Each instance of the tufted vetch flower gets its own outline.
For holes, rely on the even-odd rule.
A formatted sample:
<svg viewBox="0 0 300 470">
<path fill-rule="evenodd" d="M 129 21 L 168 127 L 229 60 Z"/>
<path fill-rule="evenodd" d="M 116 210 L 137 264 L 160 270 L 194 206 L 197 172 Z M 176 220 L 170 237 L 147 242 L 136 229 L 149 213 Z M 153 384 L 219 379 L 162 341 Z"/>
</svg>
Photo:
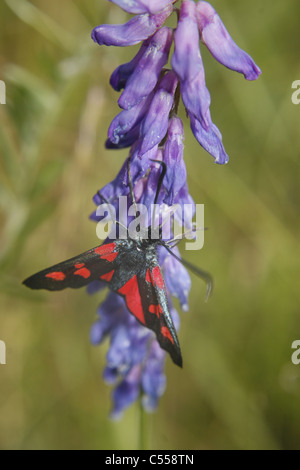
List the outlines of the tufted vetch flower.
<svg viewBox="0 0 300 470">
<path fill-rule="evenodd" d="M 175 204 L 189 207 L 188 217 L 174 213 L 171 219 L 193 231 L 193 217 L 195 213 L 195 202 L 190 194 L 187 181 L 188 173 L 184 160 L 184 126 L 179 114 L 179 105 L 182 100 L 194 136 L 206 152 L 212 156 L 215 163 L 226 164 L 229 159 L 224 147 L 221 132 L 213 121 L 210 112 L 211 96 L 207 86 L 200 47 L 206 47 L 215 59 L 227 68 L 240 73 L 248 80 L 256 80 L 261 72 L 251 57 L 234 42 L 214 8 L 208 2 L 189 0 L 176 1 L 172 0 L 109 0 L 133 16 L 125 24 L 97 26 L 92 33 L 93 40 L 100 45 L 125 47 L 139 44 L 139 50 L 130 61 L 117 67 L 111 74 L 110 84 L 114 90 L 120 93 L 118 101 L 120 111 L 110 124 L 105 145 L 107 149 L 118 149 L 129 148 L 130 178 L 128 172 L 128 160 L 124 162 L 117 176 L 96 193 L 93 201 L 98 207 L 104 200 L 109 202 L 115 210 L 117 218 L 121 218 L 119 203 L 121 197 L 131 198 L 130 181 L 136 202 L 149 207 L 153 204 L 160 181 L 160 166 L 154 161 L 164 161 L 167 169 L 157 201 L 163 208 L 161 213 L 147 216 L 146 225 L 150 226 L 157 219 L 167 217 L 168 211 Z M 91 342 L 99 345 L 106 337 L 111 338 L 103 376 L 105 381 L 114 387 L 112 416 L 117 419 L 129 405 L 141 398 L 144 408 L 149 411 L 154 410 L 167 385 L 164 370 L 166 354 L 160 347 L 153 333 L 139 324 L 129 312 L 123 299 L 111 291 L 98 310 L 98 318 L 91 331 Z M 157 250 L 158 259 L 164 276 L 170 310 L 176 329 L 179 327 L 179 317 L 172 303 L 172 297 L 178 298 L 182 311 L 187 311 L 191 281 L 188 271 L 180 262 L 179 248 L 174 247 L 174 257 L 161 245 Z M 175 11 L 177 23 L 173 29 L 166 22 Z M 104 287 L 99 282 L 88 289 L 92 293 Z M 90 217 L 98 222 L 104 217 L 95 211 Z"/>
</svg>

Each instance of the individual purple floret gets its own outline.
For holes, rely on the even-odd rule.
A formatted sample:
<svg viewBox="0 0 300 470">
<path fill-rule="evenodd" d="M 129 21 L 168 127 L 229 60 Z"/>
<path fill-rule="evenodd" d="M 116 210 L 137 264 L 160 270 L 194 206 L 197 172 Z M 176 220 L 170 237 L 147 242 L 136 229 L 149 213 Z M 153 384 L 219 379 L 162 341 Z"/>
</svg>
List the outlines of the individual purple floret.
<svg viewBox="0 0 300 470">
<path fill-rule="evenodd" d="M 100 45 L 115 46 L 131 46 L 145 40 L 151 36 L 164 24 L 165 20 L 169 17 L 173 10 L 172 5 L 167 5 L 165 9 L 156 14 L 141 14 L 136 16 L 124 25 L 101 25 L 94 29 L 92 33 L 92 39 Z"/>
<path fill-rule="evenodd" d="M 163 66 L 167 63 L 169 54 L 173 39 L 173 32 L 171 28 L 164 27 L 159 30 L 147 41 L 148 45 L 136 65 L 134 70 L 131 74 L 126 83 L 125 88 L 118 101 L 119 106 L 124 109 L 129 109 L 136 105 L 142 100 L 148 97 L 148 96 L 154 89 L 158 81 Z"/>
<path fill-rule="evenodd" d="M 191 288 L 191 279 L 189 274 L 186 268 L 176 259 L 169 253 L 165 254 L 164 252 L 163 257 L 162 266 L 166 274 L 165 279 L 167 289 L 171 296 L 178 298 L 181 306 L 181 309 L 185 312 L 187 312 L 189 308 L 189 295 Z M 180 259 L 180 252 L 176 246 L 172 251 Z"/>
<path fill-rule="evenodd" d="M 196 6 L 196 15 L 201 35 L 201 39 L 214 57 L 217 60 L 222 64 L 232 70 L 242 73 L 247 80 L 256 80 L 261 73 L 260 68 L 256 65 L 251 57 L 244 51 L 240 49 L 232 39 L 220 18 L 212 6 L 207 2 L 199 1 Z"/>
<path fill-rule="evenodd" d="M 126 85 L 127 81 L 131 75 L 134 71 L 136 67 L 144 53 L 147 49 L 149 44 L 148 40 L 145 40 L 140 48 L 138 52 L 130 62 L 121 65 L 116 68 L 112 74 L 110 80 L 110 84 L 115 91 L 121 91 Z"/>
<path fill-rule="evenodd" d="M 222 141 L 222 136 L 218 128 L 211 122 L 210 126 L 206 129 L 196 117 L 192 114 L 188 114 L 190 119 L 192 131 L 197 140 L 203 148 L 215 158 L 215 162 L 219 164 L 225 164 L 229 162 L 229 158 L 224 148 Z"/>
<path fill-rule="evenodd" d="M 184 151 L 184 135 L 183 124 L 180 118 L 174 115 L 169 122 L 168 134 L 164 148 L 163 159 L 168 168 L 164 182 L 164 187 L 168 195 L 164 202 L 169 205 L 174 204 L 179 193 L 186 183 L 187 179 L 187 172 L 183 157 Z"/>
<path fill-rule="evenodd" d="M 200 52 L 199 41 L 199 33 L 196 15 L 196 6 L 193 0 L 184 0 L 180 10 L 179 22 L 175 34 L 175 49 L 171 63 L 173 68 L 180 80 L 181 88 L 181 96 L 188 113 L 193 115 L 200 121 L 202 125 L 208 128 L 211 123 L 209 109 L 211 101 L 210 95 L 205 83 L 205 77 L 204 68 Z"/>
<path fill-rule="evenodd" d="M 142 100 L 135 106 L 130 109 L 126 109 L 122 111 L 114 118 L 108 130 L 108 138 L 111 143 L 117 145 L 122 145 L 123 140 L 128 139 L 127 134 L 133 132 L 135 128 L 138 128 L 138 134 L 136 140 L 138 140 L 139 134 L 139 126 L 142 120 L 146 115 L 155 93 L 151 93 L 147 98 Z"/>
</svg>

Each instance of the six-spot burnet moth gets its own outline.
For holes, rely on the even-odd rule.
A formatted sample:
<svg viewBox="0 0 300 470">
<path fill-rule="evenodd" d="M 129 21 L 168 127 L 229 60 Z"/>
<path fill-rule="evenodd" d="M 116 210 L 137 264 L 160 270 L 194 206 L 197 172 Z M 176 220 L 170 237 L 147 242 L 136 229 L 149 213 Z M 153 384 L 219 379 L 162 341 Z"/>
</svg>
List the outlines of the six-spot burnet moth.
<svg viewBox="0 0 300 470">
<path fill-rule="evenodd" d="M 94 281 L 102 281 L 107 284 L 110 289 L 124 298 L 128 309 L 141 324 L 154 332 L 161 347 L 168 352 L 175 364 L 182 367 L 182 358 L 179 342 L 170 312 L 164 280 L 158 261 L 157 250 L 158 246 L 163 246 L 168 252 L 207 282 L 207 293 L 209 294 L 212 288 L 212 280 L 210 275 L 176 256 L 171 250 L 174 240 L 164 241 L 161 236 L 157 239 L 151 239 L 149 226 L 143 238 L 143 230 L 139 236 L 132 238 L 127 230 L 127 239 L 119 239 L 107 242 L 75 257 L 39 272 L 26 279 L 23 284 L 32 289 L 45 289 L 51 291 L 56 291 L 68 288 L 79 288 L 85 286 Z M 165 163 L 161 161 L 154 161 L 160 164 L 162 168 L 156 192 L 154 204 L 156 204 L 163 180 L 167 170 Z M 132 201 L 135 206 L 135 201 L 128 159 L 128 168 L 130 192 Z M 158 228 L 161 235 L 162 225 Z"/>
</svg>

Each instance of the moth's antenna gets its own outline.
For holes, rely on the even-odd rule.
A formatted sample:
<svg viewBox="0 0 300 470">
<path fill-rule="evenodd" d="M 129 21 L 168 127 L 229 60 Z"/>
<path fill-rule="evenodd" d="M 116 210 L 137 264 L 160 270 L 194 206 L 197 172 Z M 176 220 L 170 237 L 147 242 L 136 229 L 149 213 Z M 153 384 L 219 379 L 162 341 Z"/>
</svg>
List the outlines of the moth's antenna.
<svg viewBox="0 0 300 470">
<path fill-rule="evenodd" d="M 134 205 L 135 213 L 136 217 L 137 215 L 137 207 L 134 193 L 133 188 L 131 173 L 130 166 L 131 157 L 129 156 L 128 160 L 127 161 L 127 165 L 128 175 L 129 183 L 130 193 L 133 205 Z"/>
<path fill-rule="evenodd" d="M 119 221 L 115 219 L 113 214 L 111 210 L 109 201 L 102 195 L 100 191 L 97 192 L 97 193 L 103 201 L 107 204 L 109 213 L 110 213 L 111 218 L 113 222 L 117 224 L 128 232 L 128 230 L 126 226 Z"/>
<path fill-rule="evenodd" d="M 213 289 L 213 279 L 211 275 L 207 272 L 200 269 L 187 261 L 183 259 L 178 257 L 175 253 L 173 253 L 169 246 L 165 243 L 161 244 L 166 248 L 169 253 L 178 261 L 188 268 L 193 272 L 205 282 L 206 282 L 207 288 L 205 300 L 207 301 Z"/>
</svg>

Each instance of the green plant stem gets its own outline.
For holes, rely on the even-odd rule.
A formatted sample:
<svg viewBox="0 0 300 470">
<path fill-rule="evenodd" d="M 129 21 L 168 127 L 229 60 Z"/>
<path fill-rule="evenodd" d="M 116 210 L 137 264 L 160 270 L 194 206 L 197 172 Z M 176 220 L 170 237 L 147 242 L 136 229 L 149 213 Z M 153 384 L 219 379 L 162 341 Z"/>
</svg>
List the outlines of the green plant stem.
<svg viewBox="0 0 300 470">
<path fill-rule="evenodd" d="M 142 405 L 141 401 L 140 399 L 139 406 L 139 450 L 147 450 L 149 446 L 148 447 L 149 441 L 149 427 L 148 429 L 149 421 L 147 415 Z"/>
</svg>

